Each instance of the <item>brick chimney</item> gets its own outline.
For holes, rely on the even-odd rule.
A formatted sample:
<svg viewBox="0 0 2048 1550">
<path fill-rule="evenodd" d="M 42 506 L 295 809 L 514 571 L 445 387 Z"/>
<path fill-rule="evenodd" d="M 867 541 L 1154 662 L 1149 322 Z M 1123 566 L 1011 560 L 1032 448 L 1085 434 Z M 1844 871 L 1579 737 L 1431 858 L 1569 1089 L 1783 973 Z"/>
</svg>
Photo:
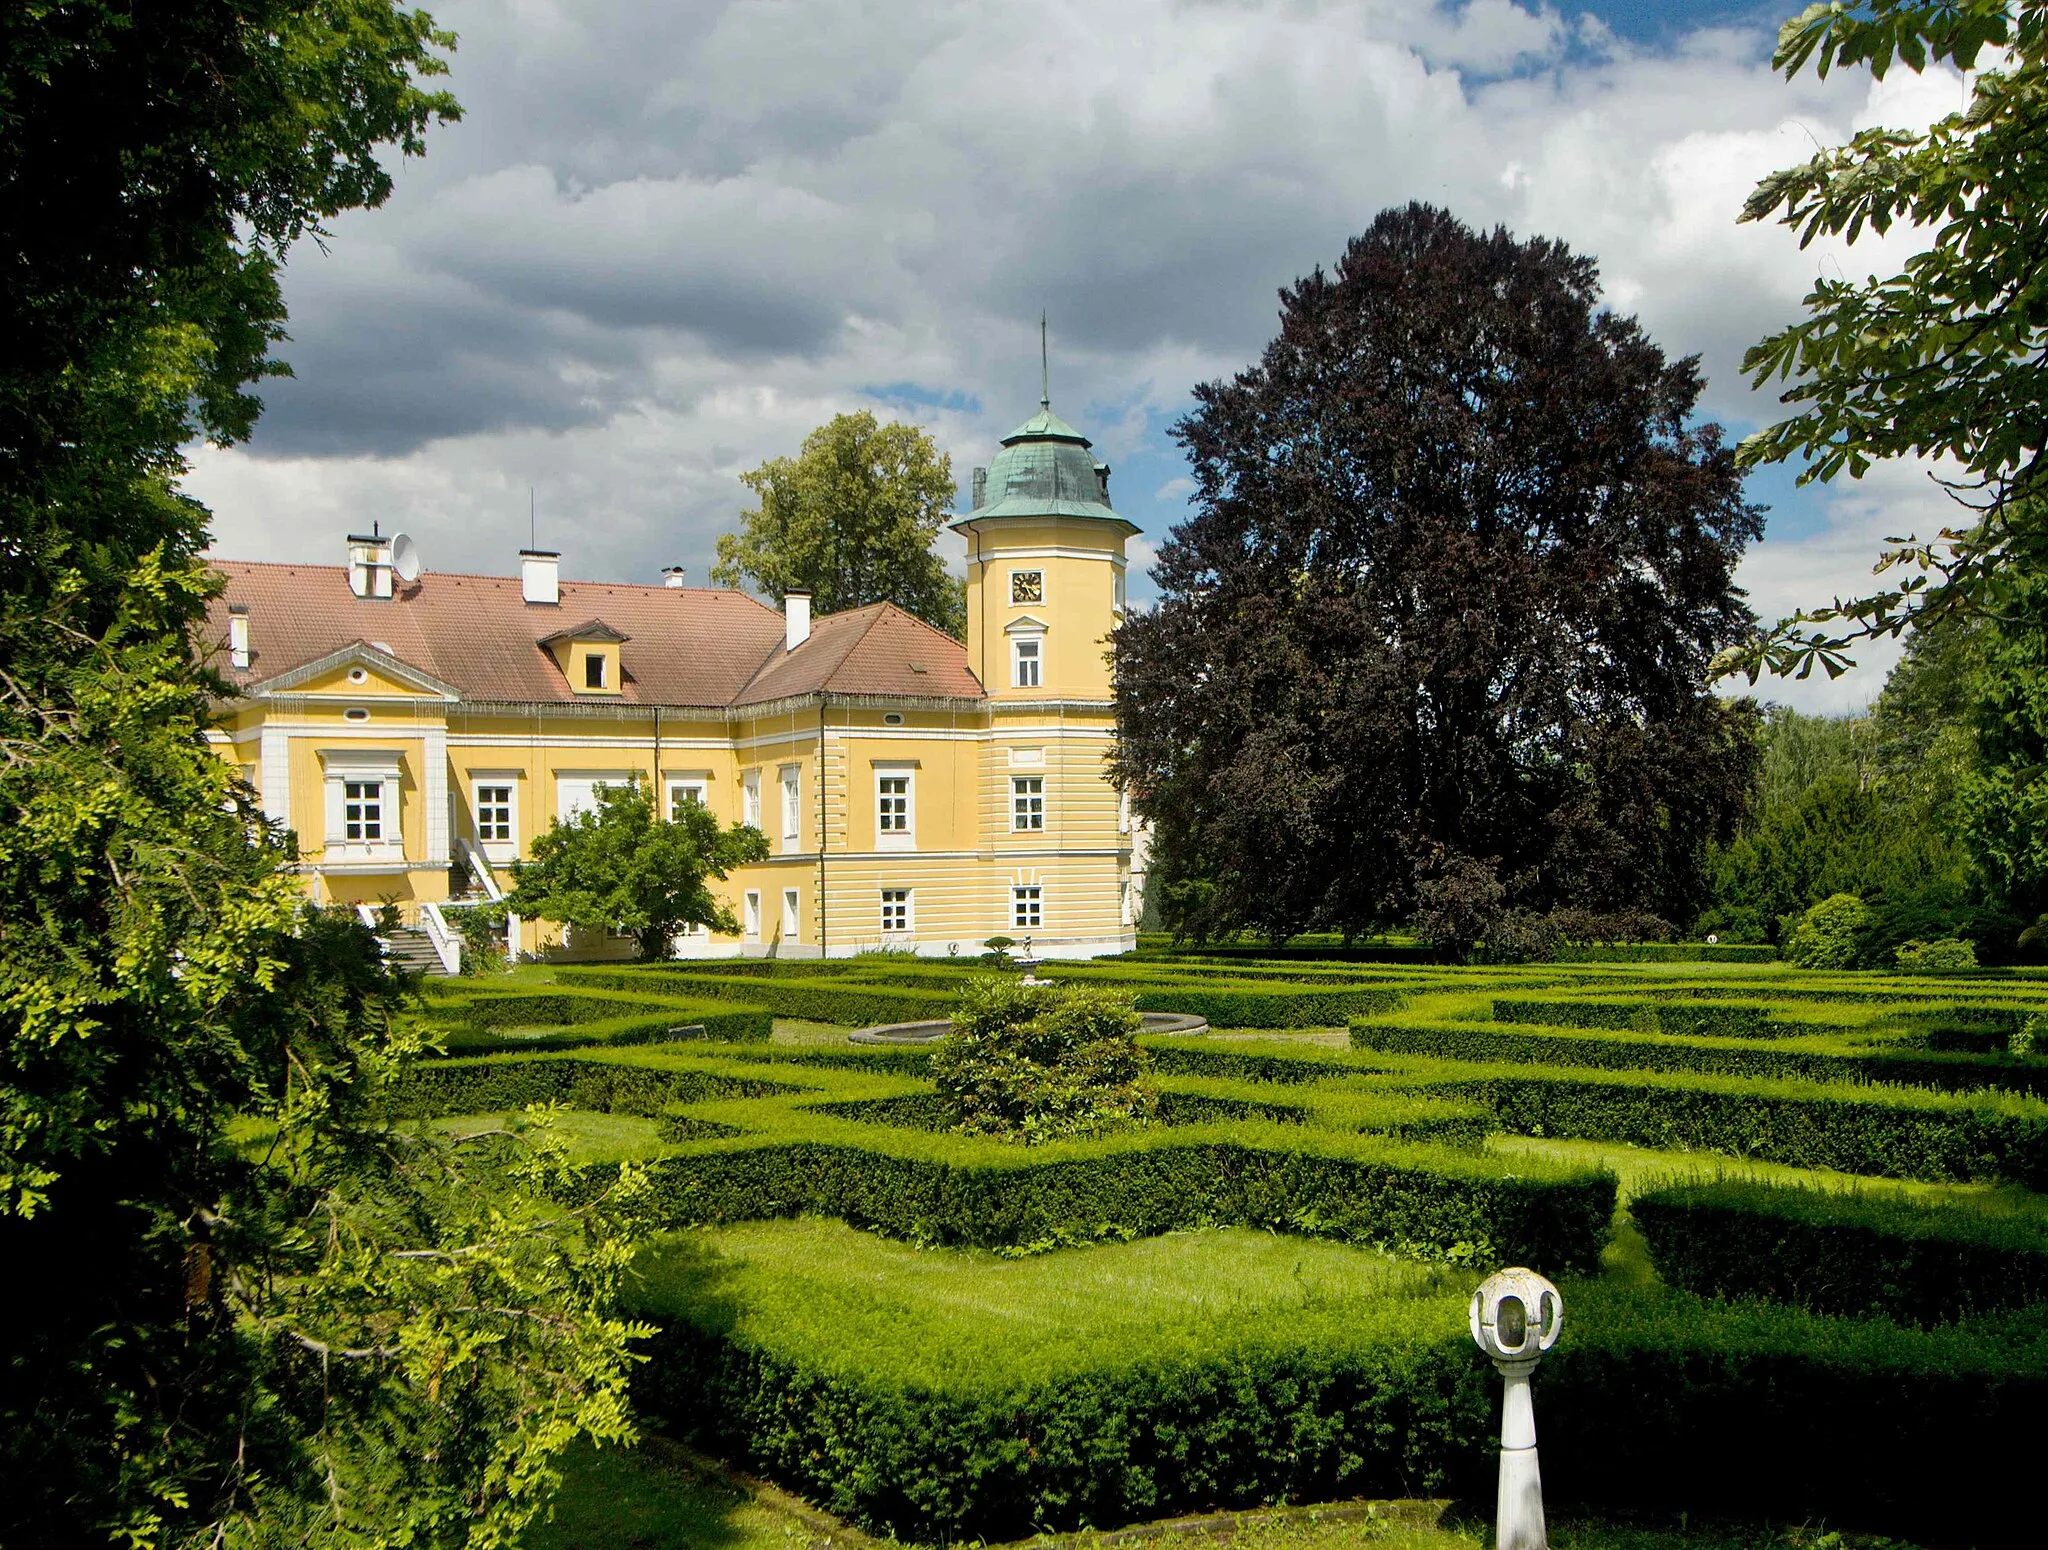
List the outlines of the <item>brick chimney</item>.
<svg viewBox="0 0 2048 1550">
<path fill-rule="evenodd" d="M 811 631 L 811 595 L 808 591 L 794 590 L 785 594 L 784 604 L 785 620 L 785 650 L 794 650 L 809 638 Z"/>
</svg>

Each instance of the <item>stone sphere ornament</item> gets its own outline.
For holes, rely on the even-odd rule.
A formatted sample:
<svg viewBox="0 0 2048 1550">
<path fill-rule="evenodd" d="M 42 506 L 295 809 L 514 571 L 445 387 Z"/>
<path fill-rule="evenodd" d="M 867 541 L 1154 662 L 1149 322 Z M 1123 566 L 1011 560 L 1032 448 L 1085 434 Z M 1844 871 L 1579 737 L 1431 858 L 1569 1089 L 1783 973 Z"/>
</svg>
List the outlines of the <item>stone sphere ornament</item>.
<svg viewBox="0 0 2048 1550">
<path fill-rule="evenodd" d="M 1470 1307 L 1470 1327 L 1475 1342 L 1495 1361 L 1533 1364 L 1555 1344 L 1562 1327 L 1562 1301 L 1553 1283 L 1527 1268 L 1516 1267 L 1500 1271 L 1484 1282 L 1474 1293 Z"/>
<path fill-rule="evenodd" d="M 1554 1345 L 1563 1327 L 1562 1300 L 1553 1284 L 1529 1269 L 1517 1267 L 1498 1272 L 1476 1289 L 1469 1309 L 1472 1337 L 1505 1377 L 1495 1550 L 1548 1550 L 1529 1377 L 1544 1354 Z"/>
</svg>

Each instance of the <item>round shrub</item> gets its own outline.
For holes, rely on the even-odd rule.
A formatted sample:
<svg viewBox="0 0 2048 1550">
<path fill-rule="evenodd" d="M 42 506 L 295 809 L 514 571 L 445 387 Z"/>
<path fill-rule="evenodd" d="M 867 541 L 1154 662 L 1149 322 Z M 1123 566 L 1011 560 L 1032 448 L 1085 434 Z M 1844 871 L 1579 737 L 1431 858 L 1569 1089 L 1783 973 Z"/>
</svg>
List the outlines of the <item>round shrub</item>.
<svg viewBox="0 0 2048 1550">
<path fill-rule="evenodd" d="M 1860 937 L 1869 923 L 1869 912 L 1863 901 L 1854 894 L 1838 893 L 1812 906 L 1799 920 L 1784 953 L 1788 960 L 1805 968 L 1842 969 L 1853 967 L 1857 962 Z"/>
<path fill-rule="evenodd" d="M 1909 941 L 1896 948 L 1895 957 L 1898 968 L 1906 973 L 1928 973 L 1951 972 L 1975 969 L 1978 963 L 1974 945 L 1966 940 L 1947 938 L 1927 942 Z"/>
<path fill-rule="evenodd" d="M 1094 1134 L 1146 1124 L 1156 1112 L 1157 1094 L 1147 1079 L 1148 1056 L 1135 1043 L 1143 1022 L 1127 996 L 1071 984 L 1028 986 L 1012 979 L 991 977 L 972 981 L 952 1019 L 953 1034 L 932 1053 L 931 1070 L 939 1091 L 954 1108 L 958 1130 L 1034 1143 L 1059 1137 Z"/>
</svg>

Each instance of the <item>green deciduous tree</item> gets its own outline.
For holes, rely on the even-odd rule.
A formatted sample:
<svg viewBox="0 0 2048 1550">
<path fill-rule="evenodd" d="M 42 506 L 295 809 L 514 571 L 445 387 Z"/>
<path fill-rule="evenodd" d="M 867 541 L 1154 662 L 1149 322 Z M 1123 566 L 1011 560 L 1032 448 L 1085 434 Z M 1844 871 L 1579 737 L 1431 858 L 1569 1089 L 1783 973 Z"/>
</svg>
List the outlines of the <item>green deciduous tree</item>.
<svg viewBox="0 0 2048 1550">
<path fill-rule="evenodd" d="M 807 436 L 798 457 L 773 459 L 741 477 L 760 501 L 739 533 L 719 536 L 713 579 L 730 586 L 754 585 L 778 603 L 792 590 L 809 591 L 818 610 L 831 613 L 888 600 L 958 638 L 965 630 L 965 584 L 948 574 L 932 548 L 956 492 L 949 458 L 921 428 L 897 422 L 879 423 L 872 412 L 839 414 Z"/>
<path fill-rule="evenodd" d="M 671 955 L 673 939 L 687 927 L 701 925 L 730 935 L 739 929 L 730 912 L 710 891 L 709 881 L 724 879 L 733 867 L 767 858 L 767 842 L 758 829 L 741 824 L 723 828 L 705 805 L 686 800 L 671 821 L 662 819 L 647 783 L 637 779 L 628 785 L 599 787 L 597 805 L 555 823 L 532 844 L 533 859 L 516 867 L 516 885 L 506 902 L 512 912 L 590 929 L 620 929 L 635 934 L 642 959 L 664 959 Z"/>
<path fill-rule="evenodd" d="M 1753 709 L 1721 703 L 1704 687 L 1708 660 L 1751 627 L 1732 569 L 1762 526 L 1715 427 L 1690 420 L 1702 384 L 1693 361 L 1669 362 L 1633 321 L 1601 308 L 1594 264 L 1554 242 L 1472 231 L 1442 211 L 1418 205 L 1383 213 L 1338 262 L 1284 292 L 1280 333 L 1253 368 L 1196 390 L 1196 410 L 1175 428 L 1196 475 L 1195 512 L 1161 547 L 1158 610 L 1130 617 L 1113 637 L 1120 724 L 1115 773 L 1154 830 L 1152 887 L 1172 928 L 1194 934 L 1364 931 L 1408 918 L 1433 882 L 1454 877 L 1461 900 L 1497 881 L 1506 906 L 1645 910 L 1689 921 L 1702 903 L 1704 850 L 1742 815 L 1756 758 Z"/>
<path fill-rule="evenodd" d="M 284 319 L 276 268 L 285 247 L 340 211 L 379 204 L 391 186 L 382 153 L 411 150 L 454 103 L 426 87 L 450 38 L 389 0 L 83 0 L 0 11 L 0 551 L 0 1253 L 9 1268 L 0 1343 L 0 1544 L 504 1546 L 544 1502 L 554 1456 L 578 1434 L 624 1438 L 626 1325 L 604 1311 L 629 1240 L 624 1191 L 570 1213 L 532 1204 L 554 1163 L 547 1128 L 456 1143 L 434 1130 L 394 1128 L 388 1108 L 420 1045 L 377 944 L 352 918 L 302 911 L 288 843 L 204 739 L 222 683 L 201 665 L 193 628 L 209 593 L 204 510 L 175 489 L 187 441 L 246 436 Z"/>
<path fill-rule="evenodd" d="M 1956 469 L 1957 524 L 1937 534 L 1901 541 L 1879 558 L 1879 570 L 1899 578 L 1872 593 L 1801 613 L 1727 654 L 1725 670 L 1840 673 L 1853 643 L 1954 614 L 2009 618 L 2024 603 L 2014 590 L 2048 558 L 2047 422 L 2048 262 L 2039 236 L 2048 225 L 2048 0 L 1840 0 L 1814 4 L 1782 28 L 1774 63 L 1787 73 L 1866 65 L 1880 79 L 1897 63 L 1916 71 L 1944 61 L 1972 75 L 1968 105 L 1920 133 L 1875 127 L 1761 183 L 1744 210 L 1745 221 L 1778 217 L 1809 243 L 1821 235 L 1856 237 L 1905 222 L 1930 238 L 1898 274 L 1864 281 L 1822 277 L 1806 299 L 1806 317 L 1753 347 L 1743 363 L 1758 384 L 1789 379 L 1783 399 L 1800 410 L 1742 444 L 1746 464 L 1803 459 L 1801 482 L 1862 475 L 1876 460 L 1912 455 L 1945 459 Z"/>
</svg>

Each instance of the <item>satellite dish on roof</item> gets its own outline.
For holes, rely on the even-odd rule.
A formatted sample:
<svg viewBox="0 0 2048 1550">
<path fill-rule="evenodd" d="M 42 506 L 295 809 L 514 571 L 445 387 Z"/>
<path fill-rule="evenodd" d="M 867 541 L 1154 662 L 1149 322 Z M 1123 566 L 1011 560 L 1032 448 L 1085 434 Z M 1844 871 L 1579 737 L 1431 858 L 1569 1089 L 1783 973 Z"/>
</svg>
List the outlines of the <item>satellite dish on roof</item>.
<svg viewBox="0 0 2048 1550">
<path fill-rule="evenodd" d="M 409 584 L 418 580 L 424 568 L 415 542 L 408 534 L 398 533 L 391 539 L 392 569 L 401 581 Z"/>
</svg>

